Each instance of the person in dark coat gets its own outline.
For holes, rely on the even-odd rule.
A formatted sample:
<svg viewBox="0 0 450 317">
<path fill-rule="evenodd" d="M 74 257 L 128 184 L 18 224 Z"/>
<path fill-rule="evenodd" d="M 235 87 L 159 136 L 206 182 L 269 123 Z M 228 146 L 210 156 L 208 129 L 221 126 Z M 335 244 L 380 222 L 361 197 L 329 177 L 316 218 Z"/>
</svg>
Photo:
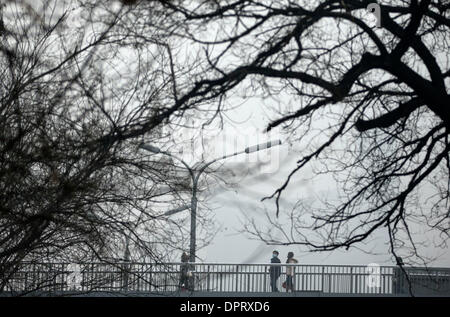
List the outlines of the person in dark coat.
<svg viewBox="0 0 450 317">
<path fill-rule="evenodd" d="M 189 287 L 189 277 L 188 273 L 189 269 L 188 265 L 189 257 L 184 251 L 181 257 L 180 274 L 180 289 L 183 291 L 188 289 Z"/>
<path fill-rule="evenodd" d="M 281 266 L 275 265 L 271 265 L 270 269 L 269 270 L 271 285 L 272 292 L 278 292 L 277 285 L 277 281 L 279 277 L 281 274 Z M 275 250 L 274 250 L 272 254 L 271 263 L 274 264 L 281 263 L 280 259 L 278 258 L 279 252 Z"/>
</svg>

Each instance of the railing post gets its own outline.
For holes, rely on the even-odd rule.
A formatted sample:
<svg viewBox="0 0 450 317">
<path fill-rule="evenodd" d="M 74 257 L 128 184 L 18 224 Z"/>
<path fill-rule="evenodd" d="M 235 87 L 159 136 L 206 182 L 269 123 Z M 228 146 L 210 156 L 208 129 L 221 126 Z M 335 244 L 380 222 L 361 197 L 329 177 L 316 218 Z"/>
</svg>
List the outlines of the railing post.
<svg viewBox="0 0 450 317">
<path fill-rule="evenodd" d="M 302 290 L 309 290 L 308 283 L 307 275 L 308 273 L 308 267 L 305 267 L 305 270 L 302 270 L 302 274 L 301 275 L 302 280 L 301 284 L 302 286 Z M 306 283 L 306 288 L 305 286 Z"/>
<path fill-rule="evenodd" d="M 235 291 L 238 292 L 239 278 L 239 267 L 240 266 L 236 265 L 236 274 L 235 283 L 236 281 Z"/>
<path fill-rule="evenodd" d="M 122 264 L 122 283 L 122 288 L 124 291 L 128 291 L 129 283 L 129 267 L 128 263 L 123 263 L 125 264 Z"/>
<path fill-rule="evenodd" d="M 350 294 L 353 294 L 353 267 L 350 267 Z"/>
<path fill-rule="evenodd" d="M 149 284 L 150 284 L 148 289 L 150 293 L 152 291 L 153 279 L 153 264 L 150 264 L 149 275 Z"/>
<path fill-rule="evenodd" d="M 24 290 L 27 291 L 28 289 L 28 273 L 29 272 L 25 271 L 24 278 Z"/>
<path fill-rule="evenodd" d="M 264 284 L 263 291 L 266 291 L 268 289 L 267 278 L 268 273 L 267 270 L 267 266 L 264 266 Z"/>
<path fill-rule="evenodd" d="M 220 282 L 219 291 L 223 291 L 223 274 L 222 269 L 219 273 L 220 278 Z"/>
<path fill-rule="evenodd" d="M 326 267 L 322 266 L 321 275 L 321 292 L 324 292 L 324 277 L 325 279 L 324 274 L 324 268 Z"/>
<path fill-rule="evenodd" d="M 167 275 L 168 277 L 167 267 L 166 267 L 163 272 L 164 272 L 164 291 L 167 291 L 167 283 L 168 285 L 167 281 L 168 281 Z"/>
<path fill-rule="evenodd" d="M 210 265 L 208 265 L 207 268 L 207 291 L 210 291 Z"/>
</svg>

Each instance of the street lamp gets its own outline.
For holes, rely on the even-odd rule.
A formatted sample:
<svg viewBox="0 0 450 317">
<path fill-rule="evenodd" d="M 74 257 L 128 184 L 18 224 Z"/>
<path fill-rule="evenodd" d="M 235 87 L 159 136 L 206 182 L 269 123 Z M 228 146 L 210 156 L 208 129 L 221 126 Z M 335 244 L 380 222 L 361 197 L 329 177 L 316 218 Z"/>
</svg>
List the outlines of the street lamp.
<svg viewBox="0 0 450 317">
<path fill-rule="evenodd" d="M 281 144 L 281 140 L 275 140 L 245 148 L 243 151 L 237 152 L 217 158 L 198 167 L 192 167 L 180 158 L 170 153 L 148 144 L 141 143 L 138 147 L 156 154 L 163 154 L 171 157 L 182 163 L 187 169 L 192 180 L 192 190 L 191 207 L 190 205 L 191 213 L 190 247 L 190 253 L 189 262 L 194 263 L 196 259 L 196 224 L 197 202 L 197 198 L 198 182 L 201 175 L 209 166 L 218 161 L 241 154 L 248 154 L 273 147 Z M 165 213 L 165 215 L 170 215 L 189 208 L 190 207 L 186 205 Z"/>
</svg>

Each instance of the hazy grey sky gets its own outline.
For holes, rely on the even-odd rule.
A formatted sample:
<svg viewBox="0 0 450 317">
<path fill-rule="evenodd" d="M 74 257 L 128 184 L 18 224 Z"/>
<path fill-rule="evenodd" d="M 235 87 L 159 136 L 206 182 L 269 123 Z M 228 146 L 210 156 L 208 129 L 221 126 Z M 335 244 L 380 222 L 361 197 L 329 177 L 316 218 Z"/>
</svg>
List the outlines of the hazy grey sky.
<svg viewBox="0 0 450 317">
<path fill-rule="evenodd" d="M 364 243 L 353 247 L 348 251 L 341 250 L 330 252 L 310 252 L 304 247 L 294 245 L 290 246 L 269 246 L 241 232 L 247 217 L 255 219 L 263 228 L 269 226 L 264 214 L 264 204 L 269 213 L 275 216 L 275 205 L 273 200 L 262 203 L 261 198 L 271 194 L 286 178 L 289 172 L 295 167 L 301 151 L 296 143 L 289 144 L 287 137 L 277 130 L 266 136 L 263 131 L 271 113 L 263 107 L 260 98 L 247 98 L 243 105 L 226 113 L 223 130 L 206 127 L 203 134 L 203 148 L 201 142 L 202 138 L 198 130 L 192 131 L 181 130 L 175 137 L 180 145 L 170 149 L 177 152 L 180 147 L 184 150 L 184 158 L 191 163 L 203 159 L 207 160 L 241 150 L 248 146 L 272 139 L 280 138 L 283 142 L 281 146 L 249 155 L 243 154 L 227 160 L 222 167 L 218 162 L 216 167 L 234 170 L 235 177 L 226 178 L 237 186 L 230 188 L 219 184 L 209 192 L 205 192 L 208 207 L 213 208 L 213 216 L 219 231 L 211 244 L 198 252 L 198 256 L 206 262 L 243 263 L 264 263 L 269 261 L 272 250 L 277 249 L 282 260 L 286 259 L 287 252 L 293 251 L 300 262 L 310 264 L 362 264 L 377 263 L 381 265 L 393 265 L 392 256 L 389 251 L 387 230 L 379 230 Z M 333 179 L 328 175 L 315 176 L 310 169 L 306 169 L 301 173 L 297 174 L 283 195 L 281 209 L 290 209 L 298 199 L 314 200 L 319 198 L 332 198 L 336 195 L 337 187 Z M 431 263 L 432 266 L 450 266 L 450 254 L 448 250 L 428 246 L 420 250 L 424 256 L 439 257 Z M 195 135 L 197 141 L 190 145 L 196 149 L 196 156 L 189 151 L 189 146 L 183 145 L 182 139 L 188 140 Z M 253 168 L 258 160 L 266 163 L 264 168 Z M 269 160 L 271 165 L 267 168 Z"/>
</svg>

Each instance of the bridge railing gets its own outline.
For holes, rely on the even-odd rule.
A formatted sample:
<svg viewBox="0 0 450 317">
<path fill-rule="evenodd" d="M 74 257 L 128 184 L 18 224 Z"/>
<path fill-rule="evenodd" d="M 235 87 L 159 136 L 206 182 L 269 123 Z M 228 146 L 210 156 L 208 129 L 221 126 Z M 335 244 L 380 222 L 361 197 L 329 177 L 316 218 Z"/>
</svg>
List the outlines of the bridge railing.
<svg viewBox="0 0 450 317">
<path fill-rule="evenodd" d="M 412 284 L 414 290 L 426 294 L 438 291 L 450 294 L 450 268 L 405 268 L 407 275 L 397 267 L 387 266 L 337 265 L 263 264 L 179 263 L 126 263 L 23 263 L 17 271 L 9 277 L 4 290 L 19 294 L 36 291 L 47 292 L 90 292 L 94 291 L 109 292 L 137 292 L 168 293 L 181 291 L 183 287 L 197 291 L 212 292 L 270 292 L 271 288 L 269 271 L 271 266 L 280 266 L 281 275 L 277 282 L 278 290 L 283 291 L 282 284 L 286 279 L 286 268 L 291 266 L 294 270 L 293 282 L 295 291 L 350 294 L 382 294 L 386 295 L 405 294 L 409 292 L 408 279 Z M 181 286 L 182 273 L 188 276 L 188 285 Z"/>
</svg>

